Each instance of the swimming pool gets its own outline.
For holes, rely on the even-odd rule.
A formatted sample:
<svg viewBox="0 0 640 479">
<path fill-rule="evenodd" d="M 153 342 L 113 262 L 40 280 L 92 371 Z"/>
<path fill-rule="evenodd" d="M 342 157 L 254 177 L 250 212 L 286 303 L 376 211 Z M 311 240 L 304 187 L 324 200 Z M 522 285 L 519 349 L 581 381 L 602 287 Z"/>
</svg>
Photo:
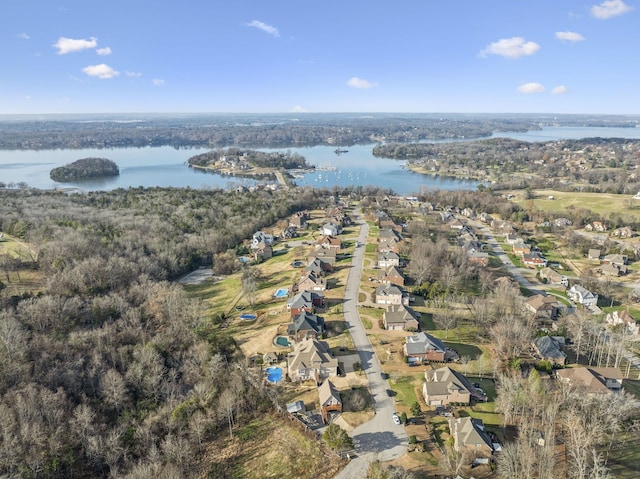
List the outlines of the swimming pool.
<svg viewBox="0 0 640 479">
<path fill-rule="evenodd" d="M 287 337 L 283 336 L 277 336 L 275 340 L 275 344 L 282 347 L 289 347 L 290 345 L 290 343 Z"/>
<path fill-rule="evenodd" d="M 278 298 L 282 298 L 286 296 L 288 293 L 288 289 L 280 288 L 275 292 L 274 296 Z"/>
<path fill-rule="evenodd" d="M 240 319 L 245 320 L 254 320 L 258 317 L 255 314 L 247 313 L 240 315 Z"/>
<path fill-rule="evenodd" d="M 282 374 L 283 376 L 282 369 L 279 367 L 269 367 L 265 370 L 267 374 L 267 380 L 272 383 L 276 383 L 281 381 L 282 379 Z"/>
</svg>

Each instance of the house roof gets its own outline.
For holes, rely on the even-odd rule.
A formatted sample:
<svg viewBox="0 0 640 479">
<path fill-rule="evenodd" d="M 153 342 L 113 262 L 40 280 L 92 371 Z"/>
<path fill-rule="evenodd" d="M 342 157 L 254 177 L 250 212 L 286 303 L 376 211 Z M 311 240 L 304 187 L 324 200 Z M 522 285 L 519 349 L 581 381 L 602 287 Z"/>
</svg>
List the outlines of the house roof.
<svg viewBox="0 0 640 479">
<path fill-rule="evenodd" d="M 403 293 L 402 289 L 397 286 L 392 284 L 382 285 L 376 288 L 376 296 L 391 296 L 402 295 Z"/>
<path fill-rule="evenodd" d="M 399 323 L 403 324 L 410 320 L 415 320 L 419 315 L 410 307 L 400 304 L 398 305 L 392 305 L 388 306 L 386 311 L 383 314 L 383 319 L 388 323 Z"/>
<path fill-rule="evenodd" d="M 313 301 L 317 299 L 322 299 L 323 295 L 317 292 L 307 291 L 303 291 L 298 293 L 290 299 L 287 303 L 287 308 L 299 308 L 306 307 L 311 308 L 313 305 Z"/>
<path fill-rule="evenodd" d="M 606 378 L 620 380 L 622 380 L 622 374 L 618 368 L 599 368 L 577 367 L 557 370 L 556 373 L 561 382 L 569 384 L 580 388 L 584 388 L 588 393 L 607 393 L 610 391 L 606 384 Z"/>
<path fill-rule="evenodd" d="M 545 295 L 541 294 L 537 294 L 528 298 L 526 304 L 531 307 L 535 311 L 548 310 L 552 310 L 553 308 L 558 306 L 558 301 L 552 296 Z"/>
<path fill-rule="evenodd" d="M 320 334 L 324 331 L 324 319 L 314 314 L 304 311 L 293 317 L 292 321 L 287 328 L 287 334 L 292 335 L 302 331 L 313 331 Z"/>
<path fill-rule="evenodd" d="M 534 339 L 534 344 L 540 355 L 544 359 L 566 359 L 566 355 L 560 348 L 557 342 L 552 338 L 548 336 L 542 336 Z"/>
<path fill-rule="evenodd" d="M 407 354 L 423 354 L 428 351 L 446 352 L 446 347 L 442 341 L 424 332 L 419 332 L 421 333 L 407 337 L 405 346 Z"/>
<path fill-rule="evenodd" d="M 298 400 L 291 403 L 286 404 L 286 406 L 287 412 L 292 413 L 303 411 L 305 411 L 306 408 L 303 400 Z"/>
<path fill-rule="evenodd" d="M 378 256 L 378 261 L 393 260 L 399 260 L 399 255 L 392 251 L 387 251 L 380 253 Z"/>
<path fill-rule="evenodd" d="M 333 384 L 327 378 L 318 388 L 319 401 L 321 407 L 331 402 L 342 403 L 340 393 Z"/>
<path fill-rule="evenodd" d="M 290 370 L 298 370 L 303 368 L 314 369 L 318 369 L 322 367 L 338 367 L 338 360 L 333 355 L 327 343 L 319 341 L 314 338 L 306 338 L 297 344 L 294 350 L 289 356 L 289 366 Z"/>
<path fill-rule="evenodd" d="M 435 370 L 425 371 L 425 392 L 430 396 L 435 396 L 448 395 L 457 390 L 461 394 L 467 393 L 471 395 L 475 390 L 469 381 L 461 374 L 446 366 Z"/>
<path fill-rule="evenodd" d="M 483 444 L 493 451 L 493 445 L 491 440 L 487 433 L 484 430 L 484 426 L 482 420 L 469 417 L 461 417 L 459 418 L 451 418 L 449 421 L 449 425 L 451 434 L 455 439 L 455 444 L 457 448 L 468 446 L 472 446 L 474 447 L 478 444 Z"/>
</svg>

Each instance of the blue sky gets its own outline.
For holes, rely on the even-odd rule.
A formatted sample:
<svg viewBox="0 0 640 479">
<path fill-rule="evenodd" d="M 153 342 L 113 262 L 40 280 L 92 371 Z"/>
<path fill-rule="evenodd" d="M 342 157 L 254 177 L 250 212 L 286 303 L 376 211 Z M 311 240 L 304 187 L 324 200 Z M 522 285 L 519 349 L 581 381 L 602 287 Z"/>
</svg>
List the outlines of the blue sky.
<svg viewBox="0 0 640 479">
<path fill-rule="evenodd" d="M 624 0 L 471 0 L 425 1 L 334 0 L 312 1 L 290 0 L 114 0 L 99 2 L 71 0 L 1 0 L 0 5 L 0 113 L 197 112 L 408 112 L 640 114 L 640 1 Z"/>
</svg>

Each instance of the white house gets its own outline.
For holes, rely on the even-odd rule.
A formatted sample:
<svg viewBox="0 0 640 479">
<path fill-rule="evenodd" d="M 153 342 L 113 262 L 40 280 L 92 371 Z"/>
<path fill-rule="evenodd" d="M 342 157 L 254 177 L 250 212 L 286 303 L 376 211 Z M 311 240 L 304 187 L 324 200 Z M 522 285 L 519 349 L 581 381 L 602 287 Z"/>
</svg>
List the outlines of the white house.
<svg viewBox="0 0 640 479">
<path fill-rule="evenodd" d="M 598 297 L 597 293 L 593 293 L 583 287 L 579 285 L 573 285 L 567 292 L 567 294 L 571 300 L 588 308 L 591 307 L 597 306 Z"/>
</svg>

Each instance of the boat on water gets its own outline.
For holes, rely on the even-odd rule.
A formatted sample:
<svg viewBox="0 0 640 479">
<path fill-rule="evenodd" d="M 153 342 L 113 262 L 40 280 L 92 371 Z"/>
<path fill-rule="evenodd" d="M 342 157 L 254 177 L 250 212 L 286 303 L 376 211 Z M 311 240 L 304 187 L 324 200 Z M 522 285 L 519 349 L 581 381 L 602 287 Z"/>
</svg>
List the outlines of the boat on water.
<svg viewBox="0 0 640 479">
<path fill-rule="evenodd" d="M 350 150 L 337 148 L 336 147 L 335 154 L 339 155 L 343 153 L 346 153 Z"/>
</svg>

